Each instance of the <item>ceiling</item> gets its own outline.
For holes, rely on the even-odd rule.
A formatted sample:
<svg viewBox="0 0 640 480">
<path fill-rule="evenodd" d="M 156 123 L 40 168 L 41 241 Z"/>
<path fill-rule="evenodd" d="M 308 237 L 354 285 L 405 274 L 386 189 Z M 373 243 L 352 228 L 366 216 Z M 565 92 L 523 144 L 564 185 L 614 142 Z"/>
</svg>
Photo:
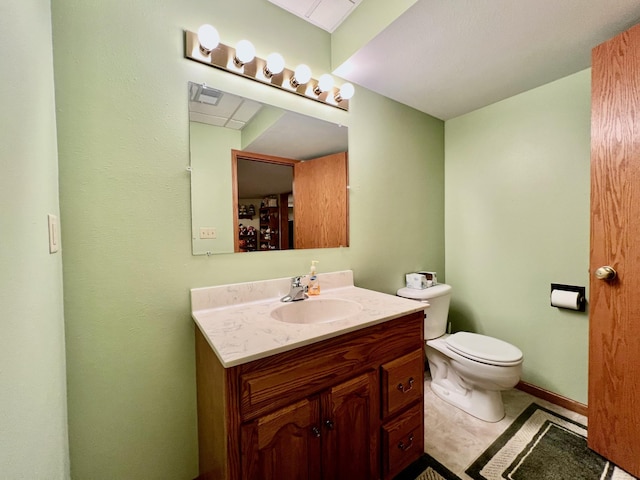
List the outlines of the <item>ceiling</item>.
<svg viewBox="0 0 640 480">
<path fill-rule="evenodd" d="M 268 0 L 272 3 L 331 33 L 340 25 L 355 8 L 359 5 L 362 0 Z"/>
<path fill-rule="evenodd" d="M 640 21 L 640 0 L 418 0 L 415 4 L 350 58 L 351 72 L 341 75 L 349 81 L 444 120 L 455 117 L 590 67 L 591 48 Z"/>
<path fill-rule="evenodd" d="M 297 160 L 307 160 L 339 152 L 348 151 L 348 127 L 290 111 L 270 106 L 202 84 L 189 82 L 189 117 L 190 121 L 242 131 L 265 107 L 270 109 L 272 113 L 268 126 L 263 126 L 259 135 L 255 135 L 251 141 L 246 142 L 242 150 L 251 152 Z"/>
<path fill-rule="evenodd" d="M 189 118 L 191 122 L 203 123 L 216 127 L 230 128 L 244 133 L 245 127 L 249 127 L 249 139 L 242 140 L 243 151 L 297 160 L 309 160 L 331 154 L 348 150 L 348 131 L 347 127 L 261 103 L 202 84 L 189 82 L 188 88 L 189 98 Z M 292 191 L 293 171 L 291 167 L 256 161 L 239 160 L 237 174 L 239 199 L 257 199 L 270 195 Z M 259 114 L 267 112 L 268 118 L 259 119 Z M 251 131 L 252 121 L 256 121 L 259 125 Z M 196 141 L 191 135 L 191 141 Z"/>
<path fill-rule="evenodd" d="M 216 126 L 238 130 L 242 130 L 261 109 L 263 104 L 239 96 L 233 95 L 203 84 L 189 82 L 189 120 Z"/>
<path fill-rule="evenodd" d="M 259 199 L 276 194 L 287 193 L 292 192 L 293 178 L 293 168 L 290 166 L 239 159 L 237 166 L 238 190 L 238 197 L 240 200 L 251 199 Z M 259 208 L 259 204 L 254 206 Z M 244 200 L 242 203 L 247 204 Z"/>
</svg>

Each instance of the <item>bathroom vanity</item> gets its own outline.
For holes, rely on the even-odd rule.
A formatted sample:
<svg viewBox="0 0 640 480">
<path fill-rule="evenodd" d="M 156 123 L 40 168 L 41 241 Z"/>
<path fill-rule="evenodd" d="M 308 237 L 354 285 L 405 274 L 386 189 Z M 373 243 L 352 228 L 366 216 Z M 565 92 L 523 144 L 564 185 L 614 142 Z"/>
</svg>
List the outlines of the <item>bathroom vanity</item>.
<svg viewBox="0 0 640 480">
<path fill-rule="evenodd" d="M 320 275 L 323 291 L 320 297 L 284 305 L 278 300 L 289 291 L 289 278 L 192 290 L 193 317 L 196 322 L 196 353 L 200 479 L 366 479 L 391 478 L 419 458 L 423 451 L 423 304 L 353 286 L 352 273 L 348 271 Z M 294 315 L 288 317 L 281 311 L 290 307 L 296 308 Z M 343 302 L 352 304 L 341 317 Z"/>
</svg>

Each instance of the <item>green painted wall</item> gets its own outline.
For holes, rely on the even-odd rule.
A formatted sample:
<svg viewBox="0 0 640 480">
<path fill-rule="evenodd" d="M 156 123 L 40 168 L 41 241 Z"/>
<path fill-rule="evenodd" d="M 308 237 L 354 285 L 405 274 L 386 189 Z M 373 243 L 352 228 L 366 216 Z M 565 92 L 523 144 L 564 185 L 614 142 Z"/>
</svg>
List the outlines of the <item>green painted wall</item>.
<svg viewBox="0 0 640 480">
<path fill-rule="evenodd" d="M 241 148 L 239 149 L 245 150 L 249 144 L 257 139 L 276 123 L 285 113 L 283 110 L 265 104 L 253 118 L 243 128 L 241 132 Z"/>
<path fill-rule="evenodd" d="M 587 398 L 588 314 L 561 310 L 548 306 L 551 282 L 588 286 L 589 238 L 590 144 L 590 71 L 586 70 L 514 97 L 446 122 L 445 208 L 446 266 L 447 280 L 453 287 L 451 318 L 455 330 L 468 329 L 502 338 L 520 347 L 525 354 L 523 380 L 584 403 Z"/>
<path fill-rule="evenodd" d="M 47 214 L 59 214 L 57 159 L 50 2 L 46 0 L 5 0 L 0 7 L 0 61 L 2 65 L 0 96 L 0 158 L 2 173 L 0 177 L 0 380 L 0 477 L 15 480 L 55 480 L 69 478 L 67 426 L 61 253 L 49 255 Z"/>
<path fill-rule="evenodd" d="M 193 247 L 192 254 L 203 254 L 207 252 L 224 253 L 232 253 L 234 249 L 234 243 L 235 233 L 232 206 L 232 182 L 228 181 L 212 184 L 211 179 L 231 179 L 232 172 L 229 150 L 241 148 L 241 131 L 223 127 L 204 124 L 191 121 L 189 125 L 189 145 L 191 165 L 193 172 L 191 176 L 191 196 L 193 231 L 192 230 Z M 199 227 L 216 227 L 217 239 L 199 239 Z"/>
<path fill-rule="evenodd" d="M 331 39 L 332 69 L 336 69 L 352 55 L 375 37 L 413 5 L 418 0 L 396 0 L 392 2 L 384 0 L 366 0 L 361 3 L 333 33 Z"/>
<path fill-rule="evenodd" d="M 53 33 L 60 172 L 60 201 L 63 217 L 64 267 L 71 472 L 74 479 L 188 479 L 197 475 L 197 457 L 193 325 L 190 317 L 189 288 L 306 273 L 311 258 L 320 260 L 320 272 L 352 268 L 358 285 L 392 293 L 403 284 L 405 273 L 420 268 L 444 271 L 444 123 L 359 87 L 347 113 L 183 59 L 182 29 L 196 30 L 201 23 L 212 22 L 225 43 L 233 44 L 245 36 L 255 42 L 259 57 L 278 49 L 290 67 L 307 61 L 316 76 L 330 69 L 330 35 L 263 0 L 240 0 L 233 2 L 189 1 L 88 2 L 79 0 L 53 0 Z M 189 132 L 186 87 L 191 80 L 350 127 L 350 248 L 201 256 L 191 256 L 190 180 L 188 172 Z"/>
<path fill-rule="evenodd" d="M 218 27 L 226 44 L 247 36 L 256 43 L 261 57 L 279 49 L 290 66 L 305 60 L 318 75 L 331 69 L 331 36 L 264 1 L 248 0 L 216 4 L 195 0 L 187 8 L 179 0 L 130 2 L 127 6 L 76 0 L 53 0 L 52 19 L 48 1 L 9 1 L 0 8 L 0 57 L 7 66 L 2 90 L 3 120 L 0 130 L 2 230 L 4 250 L 0 255 L 0 315 L 3 319 L 0 347 L 0 463 L 11 478 L 69 478 L 68 462 L 61 256 L 47 253 L 46 213 L 58 213 L 58 157 L 64 253 L 66 344 L 71 475 L 75 479 L 192 478 L 197 470 L 193 327 L 189 312 L 189 288 L 305 273 L 311 256 L 320 260 L 321 271 L 354 268 L 357 285 L 392 293 L 403 284 L 403 273 L 422 268 L 444 273 L 446 236 L 447 281 L 455 287 L 451 317 L 456 328 L 492 334 L 521 346 L 525 354 L 524 380 L 586 403 L 587 315 L 554 309 L 548 306 L 549 283 L 588 284 L 589 76 L 588 70 L 447 122 L 445 155 L 444 123 L 359 87 L 348 114 L 182 59 L 182 30 L 209 21 Z M 351 248 L 193 257 L 191 251 L 189 144 L 186 86 L 190 79 L 350 127 Z M 20 35 L 29 30 L 40 46 L 37 63 Z M 51 21 L 53 26 L 56 103 L 52 96 Z M 58 155 L 56 151 L 55 105 L 57 109 Z M 293 34 L 306 42 L 289 42 Z"/>
</svg>

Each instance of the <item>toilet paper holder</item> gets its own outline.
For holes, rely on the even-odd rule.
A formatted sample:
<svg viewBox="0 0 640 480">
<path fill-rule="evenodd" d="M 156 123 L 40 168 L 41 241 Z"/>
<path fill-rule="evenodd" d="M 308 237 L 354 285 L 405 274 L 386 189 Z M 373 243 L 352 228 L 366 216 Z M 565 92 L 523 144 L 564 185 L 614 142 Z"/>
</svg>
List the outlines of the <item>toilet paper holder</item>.
<svg viewBox="0 0 640 480">
<path fill-rule="evenodd" d="M 586 308 L 586 287 L 580 286 L 551 283 L 550 298 L 550 305 L 554 307 L 584 312 Z M 570 306 L 562 304 L 554 304 L 553 297 L 553 291 L 576 292 L 577 294 L 575 307 L 572 305 Z"/>
</svg>

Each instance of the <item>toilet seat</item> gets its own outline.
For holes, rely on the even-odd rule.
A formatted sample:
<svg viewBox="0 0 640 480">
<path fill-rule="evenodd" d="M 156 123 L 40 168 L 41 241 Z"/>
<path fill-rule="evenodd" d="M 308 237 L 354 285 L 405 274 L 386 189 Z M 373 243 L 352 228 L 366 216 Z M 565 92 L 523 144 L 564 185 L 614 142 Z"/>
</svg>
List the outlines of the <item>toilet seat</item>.
<svg viewBox="0 0 640 480">
<path fill-rule="evenodd" d="M 484 335 L 467 332 L 458 332 L 447 337 L 445 341 L 448 348 L 457 353 L 469 359 L 483 363 L 501 366 L 513 366 L 522 363 L 523 355 L 520 349 L 508 343 L 498 339 Z"/>
</svg>

